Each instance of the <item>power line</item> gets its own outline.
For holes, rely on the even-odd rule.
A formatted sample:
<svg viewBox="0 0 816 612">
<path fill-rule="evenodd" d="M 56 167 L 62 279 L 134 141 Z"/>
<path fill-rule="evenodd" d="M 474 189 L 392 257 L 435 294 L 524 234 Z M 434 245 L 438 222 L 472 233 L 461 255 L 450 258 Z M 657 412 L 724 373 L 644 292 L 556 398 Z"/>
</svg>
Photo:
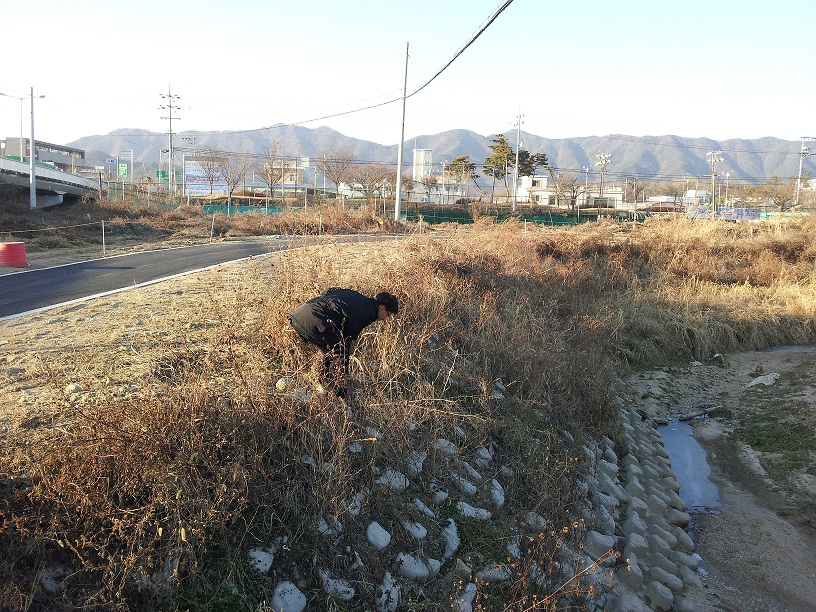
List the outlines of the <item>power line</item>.
<svg viewBox="0 0 816 612">
<path fill-rule="evenodd" d="M 256 132 L 279 127 L 300 125 L 361 112 L 388 105 L 403 100 L 401 96 L 383 102 L 358 108 L 294 122 L 265 127 L 242 130 L 228 130 L 217 132 L 198 132 L 204 134 L 231 134 Z M 485 23 L 454 55 L 448 62 L 420 87 L 405 97 L 410 98 L 418 93 L 437 78 L 480 37 L 505 9 L 506 10 L 514 0 L 505 0 L 496 10 Z"/>
<path fill-rule="evenodd" d="M 435 74 L 425 83 L 407 97 L 411 97 L 417 94 L 445 71 L 457 58 L 463 54 L 466 49 L 478 39 L 481 35 L 498 17 L 501 13 L 509 7 L 513 0 L 506 0 L 494 13 L 488 20 L 454 56 Z"/>
</svg>

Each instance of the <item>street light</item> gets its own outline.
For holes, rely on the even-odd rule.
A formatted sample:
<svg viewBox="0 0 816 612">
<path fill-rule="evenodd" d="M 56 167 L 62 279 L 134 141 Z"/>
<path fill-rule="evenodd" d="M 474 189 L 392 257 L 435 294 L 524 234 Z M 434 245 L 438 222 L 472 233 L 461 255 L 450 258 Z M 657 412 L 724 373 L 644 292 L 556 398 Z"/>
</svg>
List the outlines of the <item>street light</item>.
<svg viewBox="0 0 816 612">
<path fill-rule="evenodd" d="M 725 173 L 726 183 L 725 197 L 725 201 L 724 203 L 727 207 L 728 205 L 728 183 L 730 175 L 730 173 Z"/>
</svg>

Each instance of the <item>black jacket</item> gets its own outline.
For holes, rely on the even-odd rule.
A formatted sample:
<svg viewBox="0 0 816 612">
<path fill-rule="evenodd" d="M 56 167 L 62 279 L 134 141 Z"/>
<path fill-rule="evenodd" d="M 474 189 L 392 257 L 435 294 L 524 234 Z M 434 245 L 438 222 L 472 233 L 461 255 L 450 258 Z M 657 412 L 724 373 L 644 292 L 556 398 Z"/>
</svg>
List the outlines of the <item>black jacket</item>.
<svg viewBox="0 0 816 612">
<path fill-rule="evenodd" d="M 303 339 L 318 346 L 325 352 L 331 352 L 342 358 L 343 367 L 347 367 L 352 344 L 359 336 L 364 328 L 378 319 L 378 307 L 376 300 L 350 289 L 330 288 L 321 296 L 312 299 L 300 306 L 288 315 L 292 326 Z"/>
</svg>

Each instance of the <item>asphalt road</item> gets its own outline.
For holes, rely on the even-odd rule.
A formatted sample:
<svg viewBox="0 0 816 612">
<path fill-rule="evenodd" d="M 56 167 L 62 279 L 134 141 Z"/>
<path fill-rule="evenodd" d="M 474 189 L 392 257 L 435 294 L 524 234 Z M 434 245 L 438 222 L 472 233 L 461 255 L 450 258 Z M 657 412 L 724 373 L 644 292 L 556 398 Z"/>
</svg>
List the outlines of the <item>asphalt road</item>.
<svg viewBox="0 0 816 612">
<path fill-rule="evenodd" d="M 0 319 L 96 295 L 109 293 L 150 283 L 217 265 L 288 248 L 292 244 L 286 239 L 257 241 L 226 242 L 149 251 L 117 256 L 0 276 Z"/>
</svg>

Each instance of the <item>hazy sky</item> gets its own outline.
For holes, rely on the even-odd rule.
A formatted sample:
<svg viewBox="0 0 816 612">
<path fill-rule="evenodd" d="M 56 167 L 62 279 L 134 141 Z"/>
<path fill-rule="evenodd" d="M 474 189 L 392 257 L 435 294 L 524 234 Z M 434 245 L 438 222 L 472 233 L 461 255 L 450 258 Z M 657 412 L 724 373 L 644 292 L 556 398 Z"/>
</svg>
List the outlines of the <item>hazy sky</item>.
<svg viewBox="0 0 816 612">
<path fill-rule="evenodd" d="M 402 100 L 379 108 L 334 118 L 311 120 L 401 97 L 403 87 L 406 43 L 410 43 L 408 94 L 423 85 L 453 57 L 504 3 L 499 0 L 286 0 L 223 0 L 115 2 L 111 0 L 7 1 L 0 12 L 3 47 L 0 92 L 23 97 L 24 133 L 28 138 L 30 122 L 29 88 L 46 98 L 35 100 L 35 138 L 60 144 L 123 127 L 168 132 L 165 93 L 177 95 L 172 132 L 244 130 L 294 122 L 314 129 L 323 124 L 349 136 L 394 145 L 400 138 Z M 484 136 L 513 129 L 520 111 L 523 131 L 550 138 L 612 134 L 673 135 L 719 139 L 771 136 L 795 140 L 816 130 L 816 84 L 813 67 L 816 57 L 815 0 L 515 0 L 451 66 L 407 102 L 406 140 L 451 129 L 468 128 Z M 0 96 L 0 137 L 19 135 L 21 101 Z"/>
</svg>

